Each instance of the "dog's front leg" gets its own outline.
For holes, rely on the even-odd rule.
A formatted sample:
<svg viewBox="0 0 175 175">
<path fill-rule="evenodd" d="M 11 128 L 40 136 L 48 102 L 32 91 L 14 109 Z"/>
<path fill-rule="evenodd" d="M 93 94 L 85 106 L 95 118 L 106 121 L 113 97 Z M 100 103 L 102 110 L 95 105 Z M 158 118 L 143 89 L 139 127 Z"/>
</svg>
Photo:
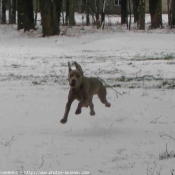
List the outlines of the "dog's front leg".
<svg viewBox="0 0 175 175">
<path fill-rule="evenodd" d="M 79 102 L 78 106 L 75 112 L 75 114 L 80 114 L 81 112 L 81 108 L 84 107 L 88 107 L 89 105 L 89 104 L 88 100 L 84 100 L 84 101 Z"/>
<path fill-rule="evenodd" d="M 68 99 L 68 102 L 67 102 L 64 115 L 60 122 L 60 123 L 65 124 L 66 123 L 68 118 L 68 114 L 70 110 L 70 108 L 72 103 L 75 99 L 73 96 L 72 97 L 70 92 Z"/>
</svg>

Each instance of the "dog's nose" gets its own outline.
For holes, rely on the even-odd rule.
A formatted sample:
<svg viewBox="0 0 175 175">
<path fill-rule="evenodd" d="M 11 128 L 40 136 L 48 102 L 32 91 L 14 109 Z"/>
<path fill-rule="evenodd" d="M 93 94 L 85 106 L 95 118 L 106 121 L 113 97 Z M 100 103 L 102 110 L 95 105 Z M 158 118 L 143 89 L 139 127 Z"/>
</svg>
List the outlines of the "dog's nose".
<svg viewBox="0 0 175 175">
<path fill-rule="evenodd" d="M 76 84 L 76 79 L 72 79 L 71 84 L 74 85 Z"/>
</svg>

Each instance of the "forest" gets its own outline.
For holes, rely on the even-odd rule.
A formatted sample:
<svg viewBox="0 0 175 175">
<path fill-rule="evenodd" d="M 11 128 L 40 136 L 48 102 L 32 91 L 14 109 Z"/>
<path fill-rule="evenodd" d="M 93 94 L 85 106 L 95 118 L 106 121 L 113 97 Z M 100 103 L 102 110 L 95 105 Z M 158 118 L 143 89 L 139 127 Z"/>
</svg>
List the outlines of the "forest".
<svg viewBox="0 0 175 175">
<path fill-rule="evenodd" d="M 72 26 L 76 25 L 75 18 L 75 11 L 81 13 L 85 15 L 85 25 L 93 25 L 99 28 L 104 28 L 105 24 L 106 7 L 110 0 L 77 0 L 79 1 L 71 0 L 43 0 L 0 0 L 0 20 L 1 24 L 17 24 L 18 30 L 23 29 L 26 31 L 33 29 L 36 29 L 36 25 L 38 14 L 39 12 L 41 16 L 41 21 L 43 36 L 59 35 L 60 31 L 60 25 Z M 145 8 L 147 3 L 149 7 L 149 12 L 151 19 L 151 23 L 150 28 L 153 29 L 159 28 L 163 28 L 162 19 L 162 0 L 120 0 L 118 2 L 120 6 L 120 12 L 119 16 L 121 17 L 121 25 L 126 24 L 129 31 L 131 27 L 131 19 L 133 16 L 134 21 L 137 25 L 137 30 L 145 30 Z M 175 27 L 175 0 L 167 0 L 168 25 L 170 29 Z M 7 12 L 10 19 L 7 22 Z"/>
</svg>

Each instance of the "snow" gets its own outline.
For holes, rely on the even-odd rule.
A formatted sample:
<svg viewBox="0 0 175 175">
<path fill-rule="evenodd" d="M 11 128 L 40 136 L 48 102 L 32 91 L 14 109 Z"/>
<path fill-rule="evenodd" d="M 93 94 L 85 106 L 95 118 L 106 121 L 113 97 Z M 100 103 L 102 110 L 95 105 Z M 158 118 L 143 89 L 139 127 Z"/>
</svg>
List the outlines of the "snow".
<svg viewBox="0 0 175 175">
<path fill-rule="evenodd" d="M 81 28 L 82 26 L 71 28 L 62 28 L 67 35 L 42 38 L 39 32 L 30 32 L 26 33 L 16 31 L 15 26 L 5 25 L 0 25 L 0 84 L 1 88 L 0 93 L 0 104 L 1 108 L 0 117 L 0 171 L 64 171 L 77 171 L 81 172 L 86 171 L 93 175 L 110 174 L 130 175 L 143 174 L 147 175 L 166 174 L 172 174 L 175 164 L 175 160 L 173 156 L 168 159 L 159 160 L 159 156 L 164 153 L 174 151 L 175 120 L 174 116 L 175 110 L 175 96 L 174 89 L 175 85 L 174 81 L 175 77 L 175 49 L 174 30 L 164 29 L 139 31 L 133 30 L 129 31 L 125 30 L 125 26 L 113 26 L 103 30 L 96 30 L 93 26 Z M 111 104 L 111 108 L 104 107 L 95 95 L 94 102 L 96 116 L 89 116 L 89 109 L 83 108 L 82 113 L 77 116 L 74 114 L 78 101 L 74 102 L 70 111 L 68 121 L 65 125 L 60 124 L 60 120 L 63 116 L 69 88 L 67 80 L 67 61 L 72 62 L 76 60 L 81 65 L 86 76 L 97 76 L 101 78 L 109 85 L 122 94 L 122 96 L 118 94 L 111 88 L 107 88 L 108 93 L 107 98 Z M 142 81 L 136 81 L 139 76 Z"/>
</svg>

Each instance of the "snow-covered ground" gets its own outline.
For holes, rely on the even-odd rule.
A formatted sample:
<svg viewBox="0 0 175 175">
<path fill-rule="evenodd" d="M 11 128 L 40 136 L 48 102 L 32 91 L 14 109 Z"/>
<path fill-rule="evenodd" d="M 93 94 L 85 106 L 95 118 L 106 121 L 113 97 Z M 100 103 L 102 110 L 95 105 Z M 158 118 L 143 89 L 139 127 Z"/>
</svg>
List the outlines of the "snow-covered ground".
<svg viewBox="0 0 175 175">
<path fill-rule="evenodd" d="M 123 26 L 110 26 L 103 31 L 91 26 L 82 28 L 82 26 L 64 29 L 67 35 L 43 38 L 36 32 L 25 33 L 18 32 L 11 26 L 0 26 L 0 104 L 1 108 L 0 117 L 0 171 L 6 170 L 21 171 L 57 171 L 77 171 L 81 172 L 88 171 L 92 175 L 110 174 L 127 175 L 172 175 L 175 168 L 175 101 L 175 31 L 166 29 L 139 31 L 134 30 L 128 31 Z M 63 116 L 69 88 L 67 80 L 67 61 L 80 63 L 86 76 L 98 76 L 113 88 L 107 88 L 108 93 L 107 97 L 111 104 L 111 108 L 105 108 L 95 96 L 94 101 L 96 116 L 89 116 L 89 109 L 84 109 L 78 117 L 74 113 L 78 102 L 74 102 L 71 108 L 68 121 L 65 125 L 60 124 L 60 120 Z M 117 94 L 114 90 L 120 92 L 122 96 Z M 167 153 L 170 155 L 165 159 Z"/>
</svg>

